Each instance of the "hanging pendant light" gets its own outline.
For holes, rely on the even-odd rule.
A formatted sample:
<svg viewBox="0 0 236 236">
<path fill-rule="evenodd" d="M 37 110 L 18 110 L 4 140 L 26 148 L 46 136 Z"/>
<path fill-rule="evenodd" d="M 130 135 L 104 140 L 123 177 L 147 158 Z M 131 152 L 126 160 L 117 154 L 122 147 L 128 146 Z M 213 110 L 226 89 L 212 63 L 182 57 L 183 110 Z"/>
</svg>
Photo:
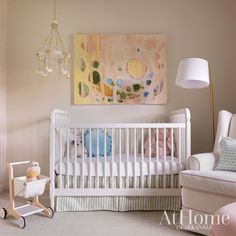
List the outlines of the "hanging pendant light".
<svg viewBox="0 0 236 236">
<path fill-rule="evenodd" d="M 37 74 L 41 74 L 43 77 L 47 77 L 48 73 L 52 72 L 53 71 L 52 66 L 57 66 L 59 79 L 60 78 L 70 78 L 70 59 L 71 59 L 70 55 L 66 50 L 65 46 L 62 39 L 61 38 L 58 29 L 58 22 L 56 19 L 56 0 L 54 0 L 54 16 L 53 20 L 51 24 L 51 29 L 46 39 L 43 43 L 41 48 L 40 49 L 36 54 L 37 59 L 38 67 L 36 71 Z"/>
</svg>

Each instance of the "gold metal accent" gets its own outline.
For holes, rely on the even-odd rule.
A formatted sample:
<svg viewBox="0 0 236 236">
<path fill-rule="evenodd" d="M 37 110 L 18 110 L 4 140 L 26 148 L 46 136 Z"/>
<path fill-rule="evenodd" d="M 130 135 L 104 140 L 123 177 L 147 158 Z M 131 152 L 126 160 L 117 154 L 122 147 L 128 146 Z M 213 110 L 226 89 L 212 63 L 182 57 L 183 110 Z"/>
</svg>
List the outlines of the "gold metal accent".
<svg viewBox="0 0 236 236">
<path fill-rule="evenodd" d="M 58 22 L 56 19 L 56 0 L 54 0 L 54 11 L 53 20 L 51 24 L 51 29 L 48 35 L 48 36 L 43 43 L 40 49 L 36 54 L 38 64 L 38 68 L 36 71 L 37 74 L 41 74 L 44 78 L 45 77 L 54 70 L 51 68 L 51 64 L 57 64 L 57 66 L 59 73 L 59 78 L 70 78 L 70 59 L 71 59 L 70 55 L 66 50 L 64 43 L 59 33 L 58 28 Z"/>
<path fill-rule="evenodd" d="M 210 81 L 210 108 L 211 124 L 211 137 L 212 151 L 214 147 L 215 137 L 215 122 L 214 109 L 215 111 L 214 106 L 214 87 L 212 81 Z"/>
<path fill-rule="evenodd" d="M 214 88 L 213 83 L 211 77 L 211 71 L 209 66 L 209 78 L 210 86 L 209 84 L 210 88 L 210 111 L 211 127 L 211 146 L 213 151 L 215 139 L 215 117 L 214 113 L 215 109 L 214 98 Z"/>
</svg>

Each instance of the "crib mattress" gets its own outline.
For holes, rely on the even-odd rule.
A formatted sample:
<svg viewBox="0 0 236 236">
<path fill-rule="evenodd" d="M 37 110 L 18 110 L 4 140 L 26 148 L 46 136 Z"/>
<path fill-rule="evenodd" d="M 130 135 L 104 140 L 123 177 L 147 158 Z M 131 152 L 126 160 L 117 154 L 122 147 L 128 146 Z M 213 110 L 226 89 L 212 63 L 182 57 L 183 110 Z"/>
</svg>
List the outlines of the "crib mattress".
<svg viewBox="0 0 236 236">
<path fill-rule="evenodd" d="M 119 176 L 119 169 L 121 177 L 125 177 L 128 171 L 128 176 L 134 176 L 134 169 L 136 176 L 143 176 L 141 175 L 148 176 L 149 174 L 149 167 L 150 169 L 150 174 L 153 175 L 170 175 L 171 173 L 176 174 L 185 169 L 184 163 L 180 162 L 178 158 L 174 157 L 173 160 L 173 166 L 171 163 L 171 156 L 166 156 L 166 163 L 161 159 L 157 162 L 156 158 L 151 158 L 151 162 L 149 164 L 149 158 L 144 158 L 143 164 L 142 161 L 141 155 L 136 155 L 136 164 L 135 161 L 135 156 L 130 154 L 129 158 L 129 162 L 127 164 L 127 158 L 126 154 L 122 154 L 121 158 L 121 162 L 119 166 L 119 161 L 120 157 L 117 153 L 114 157 L 113 168 L 113 176 Z M 112 172 L 111 170 L 112 168 L 111 158 L 108 156 L 105 164 L 103 157 L 99 157 L 98 167 L 97 164 L 97 159 L 94 157 L 92 157 L 91 164 L 89 164 L 89 157 L 84 157 L 83 174 L 85 176 L 89 176 L 89 171 L 91 168 L 91 176 L 97 176 L 97 171 L 99 176 L 104 176 L 104 171 L 106 171 L 106 176 L 111 176 Z M 72 158 L 69 159 L 69 164 L 67 164 L 67 157 L 62 158 L 62 164 L 60 168 L 60 163 L 58 160 L 55 164 L 55 170 L 57 174 L 61 173 L 63 175 L 75 175 L 74 171 L 75 167 L 74 159 Z M 80 176 L 82 172 L 82 158 L 77 158 L 76 163 L 76 175 Z"/>
</svg>

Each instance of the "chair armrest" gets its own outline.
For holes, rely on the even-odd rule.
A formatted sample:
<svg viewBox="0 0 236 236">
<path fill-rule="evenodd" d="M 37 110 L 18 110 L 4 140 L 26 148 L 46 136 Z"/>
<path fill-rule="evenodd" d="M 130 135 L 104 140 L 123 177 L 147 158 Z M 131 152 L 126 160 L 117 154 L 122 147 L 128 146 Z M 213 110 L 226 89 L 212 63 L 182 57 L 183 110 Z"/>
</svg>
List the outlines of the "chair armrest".
<svg viewBox="0 0 236 236">
<path fill-rule="evenodd" d="M 189 166 L 191 170 L 197 170 L 202 171 L 213 170 L 216 165 L 218 161 L 219 157 L 218 153 L 203 153 L 201 154 L 197 154 L 193 155 L 188 158 Z"/>
</svg>

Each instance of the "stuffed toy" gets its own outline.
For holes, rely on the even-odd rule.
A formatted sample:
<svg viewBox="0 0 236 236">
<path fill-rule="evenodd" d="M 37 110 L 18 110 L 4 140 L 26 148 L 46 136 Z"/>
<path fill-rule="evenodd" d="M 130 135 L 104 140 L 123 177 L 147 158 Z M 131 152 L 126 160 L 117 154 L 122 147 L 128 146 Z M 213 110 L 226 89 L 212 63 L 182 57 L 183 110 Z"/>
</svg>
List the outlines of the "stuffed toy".
<svg viewBox="0 0 236 236">
<path fill-rule="evenodd" d="M 88 155 L 88 151 L 84 145 L 84 150 L 83 150 L 82 141 L 82 136 L 81 134 L 77 134 L 76 141 L 77 149 L 76 147 L 77 151 L 77 158 L 81 158 L 83 154 L 83 151 L 84 151 L 84 157 L 87 157 Z M 70 150 L 70 156 L 74 157 L 72 156 L 74 156 L 75 148 L 75 140 L 73 140 L 71 141 Z"/>
<path fill-rule="evenodd" d="M 30 160 L 30 165 L 27 170 L 27 181 L 30 181 L 28 182 L 38 180 L 38 176 L 40 175 L 41 168 L 40 170 L 39 163 L 37 162 L 32 160 L 31 162 Z"/>
<path fill-rule="evenodd" d="M 159 156 L 160 158 L 164 156 L 164 130 L 162 129 L 160 129 L 158 135 L 158 142 L 159 146 L 158 148 L 159 152 Z M 171 155 L 171 147 L 172 149 L 171 140 L 171 129 L 167 128 L 166 131 L 166 155 Z M 156 130 L 152 130 L 151 137 L 151 157 L 156 157 Z M 144 144 L 144 153 L 145 157 L 149 157 L 149 137 L 147 137 Z M 173 147 L 173 151 L 174 155 L 176 155 L 175 140 L 174 136 L 173 139 L 174 137 Z M 174 133 L 172 134 L 174 135 Z"/>
</svg>

